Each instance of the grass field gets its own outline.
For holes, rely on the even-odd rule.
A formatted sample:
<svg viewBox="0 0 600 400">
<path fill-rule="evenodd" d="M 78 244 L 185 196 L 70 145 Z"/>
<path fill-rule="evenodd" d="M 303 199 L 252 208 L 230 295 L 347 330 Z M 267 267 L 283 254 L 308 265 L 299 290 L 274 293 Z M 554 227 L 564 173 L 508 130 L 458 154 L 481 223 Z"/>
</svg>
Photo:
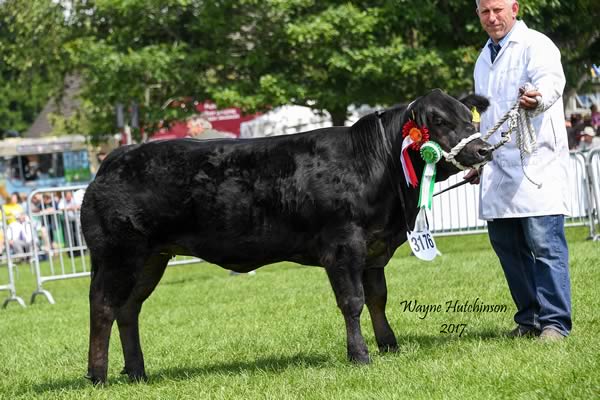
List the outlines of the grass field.
<svg viewBox="0 0 600 400">
<path fill-rule="evenodd" d="M 229 276 L 227 272 L 210 264 L 170 267 L 155 292 L 145 304 L 141 317 L 141 332 L 149 383 L 132 385 L 119 373 L 124 364 L 115 324 L 111 344 L 108 386 L 95 388 L 85 380 L 88 332 L 87 278 L 50 283 L 46 287 L 55 297 L 56 305 L 50 305 L 40 296 L 35 305 L 22 309 L 14 303 L 0 313 L 0 398 L 97 399 L 345 399 L 587 399 L 600 398 L 600 243 L 586 241 L 584 229 L 569 229 L 568 234 L 571 253 L 574 329 L 567 341 L 546 344 L 532 339 L 507 339 L 501 334 L 513 327 L 514 308 L 499 265 L 485 236 L 437 238 L 438 246 L 445 255 L 428 264 L 409 256 L 407 246 L 400 248 L 388 266 L 388 315 L 401 347 L 396 354 L 378 354 L 367 310 L 363 314 L 363 331 L 373 359 L 372 365 L 360 367 L 349 364 L 345 358 L 345 329 L 324 270 L 284 263 L 260 269 L 255 276 Z M 445 311 L 446 301 L 475 302 L 508 306 L 506 313 L 454 313 Z M 20 266 L 17 293 L 28 300 L 35 285 L 28 267 Z M 402 302 L 412 300 L 424 304 L 442 304 L 444 310 L 420 318 L 423 314 L 405 310 Z M 466 324 L 463 333 L 440 333 L 443 324 Z M 0 270 L 4 280 L 7 271 Z"/>
</svg>

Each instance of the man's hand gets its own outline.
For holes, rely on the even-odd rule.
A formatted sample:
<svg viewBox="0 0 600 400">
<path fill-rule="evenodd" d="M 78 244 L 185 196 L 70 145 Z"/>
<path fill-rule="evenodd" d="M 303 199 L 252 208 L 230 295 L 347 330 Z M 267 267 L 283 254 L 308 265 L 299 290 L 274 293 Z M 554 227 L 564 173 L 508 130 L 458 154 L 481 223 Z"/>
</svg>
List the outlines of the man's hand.
<svg viewBox="0 0 600 400">
<path fill-rule="evenodd" d="M 524 89 L 520 87 L 519 91 L 520 95 L 519 103 L 521 108 L 528 110 L 534 110 L 540 105 L 541 101 L 541 94 L 539 91 L 535 90 L 524 91 Z"/>
<path fill-rule="evenodd" d="M 469 181 L 469 183 L 474 184 L 478 184 L 480 183 L 480 179 L 479 170 L 474 169 L 470 169 L 468 173 L 463 177 L 463 179 Z"/>
</svg>

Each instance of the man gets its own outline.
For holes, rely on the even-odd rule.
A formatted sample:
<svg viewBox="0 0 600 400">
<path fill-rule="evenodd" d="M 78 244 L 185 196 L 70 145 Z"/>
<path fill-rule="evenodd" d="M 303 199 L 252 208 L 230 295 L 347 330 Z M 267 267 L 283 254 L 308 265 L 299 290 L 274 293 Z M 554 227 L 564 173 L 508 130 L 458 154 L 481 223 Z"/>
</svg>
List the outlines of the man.
<svg viewBox="0 0 600 400">
<path fill-rule="evenodd" d="M 520 107 L 529 111 L 536 136 L 535 149 L 522 160 L 515 133 L 513 139 L 495 153 L 493 161 L 484 167 L 480 181 L 480 218 L 487 220 L 490 240 L 503 268 L 517 310 L 514 319 L 518 326 L 508 334 L 513 337 L 538 336 L 545 341 L 563 339 L 571 330 L 571 300 L 567 245 L 564 232 L 564 216 L 569 214 L 568 187 L 569 158 L 562 99 L 565 82 L 559 51 L 549 38 L 538 32 L 528 28 L 524 22 L 516 19 L 520 6 L 516 0 L 476 0 L 479 19 L 489 38 L 476 63 L 474 75 L 476 93 L 487 96 L 492 104 L 481 117 L 481 132 L 486 132 L 519 100 Z M 501 131 L 507 131 L 506 123 L 489 139 L 493 144 L 499 141 Z M 526 91 L 520 88 L 529 81 L 536 89 Z M 469 179 L 477 173 L 472 170 L 464 178 Z M 533 182 L 525 176 L 524 169 Z"/>
<path fill-rule="evenodd" d="M 32 247 L 34 243 L 34 238 L 32 234 L 33 229 L 32 228 L 25 213 L 22 212 L 16 215 L 16 220 L 10 223 L 7 228 L 7 238 L 13 254 L 18 255 L 24 260 L 30 256 L 28 256 L 32 251 Z"/>
<path fill-rule="evenodd" d="M 600 128 L 600 113 L 597 108 L 597 104 L 593 104 L 590 108 L 591 114 L 591 126 L 596 130 Z"/>
<path fill-rule="evenodd" d="M 577 149 L 581 151 L 588 151 L 593 149 L 600 148 L 600 138 L 596 137 L 596 133 L 595 129 L 591 126 L 586 126 L 583 130 L 580 135 L 580 141 L 579 145 Z"/>
<path fill-rule="evenodd" d="M 63 196 L 58 203 L 58 209 L 65 214 L 65 219 L 63 227 L 64 235 L 69 247 L 77 247 L 81 245 L 81 233 L 79 227 L 80 210 L 82 197 L 78 199 L 74 197 L 71 191 L 63 192 Z"/>
</svg>

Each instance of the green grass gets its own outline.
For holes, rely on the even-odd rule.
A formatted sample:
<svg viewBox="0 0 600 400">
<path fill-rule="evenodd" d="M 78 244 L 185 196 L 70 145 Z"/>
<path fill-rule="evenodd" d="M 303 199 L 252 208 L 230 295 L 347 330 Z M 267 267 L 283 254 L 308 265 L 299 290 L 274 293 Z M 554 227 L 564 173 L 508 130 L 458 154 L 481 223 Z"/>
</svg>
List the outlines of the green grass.
<svg viewBox="0 0 600 400">
<path fill-rule="evenodd" d="M 363 368 L 346 362 L 345 329 L 324 270 L 285 263 L 261 268 L 255 276 L 233 276 L 213 265 L 203 264 L 170 268 L 141 313 L 141 332 L 149 383 L 132 385 L 119 372 L 124 365 L 116 325 L 111 340 L 109 386 L 94 388 L 85 380 L 88 332 L 87 278 L 47 283 L 45 287 L 53 293 L 57 305 L 50 305 L 40 296 L 35 305 L 22 309 L 14 303 L 0 313 L 0 398 L 129 399 L 314 399 L 563 399 L 600 397 L 600 317 L 600 243 L 585 241 L 585 229 L 569 229 L 568 234 L 571 253 L 574 329 L 571 336 L 564 342 L 549 344 L 530 339 L 506 339 L 500 335 L 512 327 L 514 307 L 499 265 L 485 236 L 437 238 L 437 243 L 444 256 L 429 264 L 408 256 L 409 248 L 401 247 L 386 269 L 389 289 L 388 314 L 401 348 L 396 354 L 378 354 L 367 311 L 363 312 L 363 331 L 374 362 Z M 507 304 L 507 313 L 434 313 L 421 320 L 418 313 L 404 312 L 401 301 L 414 299 L 423 304 L 440 304 L 450 300 L 471 301 L 477 298 L 487 304 Z M 34 286 L 29 267 L 19 266 L 18 294 L 28 300 Z M 439 333 L 443 323 L 467 324 L 463 335 Z"/>
</svg>

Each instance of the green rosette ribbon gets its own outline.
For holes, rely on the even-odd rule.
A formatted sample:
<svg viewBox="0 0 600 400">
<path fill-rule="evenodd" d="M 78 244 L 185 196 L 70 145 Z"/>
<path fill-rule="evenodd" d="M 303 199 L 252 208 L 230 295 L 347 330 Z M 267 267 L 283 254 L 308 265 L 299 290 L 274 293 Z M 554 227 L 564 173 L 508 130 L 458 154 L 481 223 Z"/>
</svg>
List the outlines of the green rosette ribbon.
<svg viewBox="0 0 600 400">
<path fill-rule="evenodd" d="M 420 153 L 421 157 L 426 163 L 423 173 L 420 186 L 418 208 L 426 207 L 431 211 L 436 172 L 436 163 L 440 161 L 442 157 L 442 150 L 439 144 L 432 141 L 428 141 L 421 146 Z"/>
</svg>

